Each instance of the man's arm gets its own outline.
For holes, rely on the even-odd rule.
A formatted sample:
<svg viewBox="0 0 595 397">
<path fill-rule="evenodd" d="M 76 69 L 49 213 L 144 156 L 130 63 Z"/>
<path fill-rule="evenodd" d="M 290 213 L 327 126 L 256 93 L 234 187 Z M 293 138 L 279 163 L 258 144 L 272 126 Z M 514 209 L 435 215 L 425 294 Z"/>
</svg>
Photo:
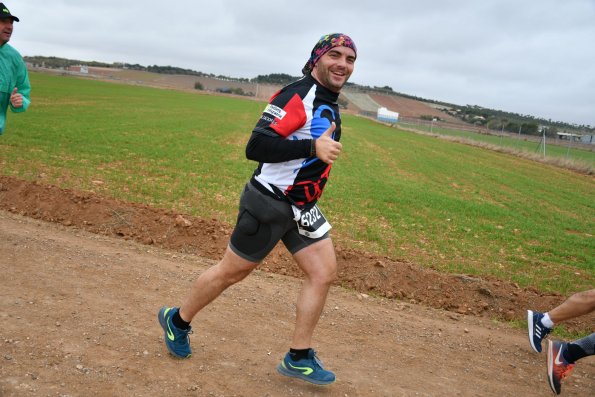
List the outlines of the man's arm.
<svg viewBox="0 0 595 397">
<path fill-rule="evenodd" d="M 246 157 L 251 160 L 268 163 L 277 163 L 302 158 L 307 158 L 311 156 L 313 140 L 309 139 L 299 140 L 287 140 L 277 135 L 270 135 L 254 130 L 246 147 Z"/>
<path fill-rule="evenodd" d="M 342 149 L 341 143 L 337 142 L 332 139 L 332 134 L 336 127 L 334 121 L 329 128 L 317 139 L 291 140 L 282 139 L 277 135 L 254 131 L 246 147 L 246 155 L 248 159 L 261 162 L 272 163 L 282 162 L 300 158 L 306 158 L 317 157 L 324 162 L 331 165 L 338 157 Z"/>
</svg>

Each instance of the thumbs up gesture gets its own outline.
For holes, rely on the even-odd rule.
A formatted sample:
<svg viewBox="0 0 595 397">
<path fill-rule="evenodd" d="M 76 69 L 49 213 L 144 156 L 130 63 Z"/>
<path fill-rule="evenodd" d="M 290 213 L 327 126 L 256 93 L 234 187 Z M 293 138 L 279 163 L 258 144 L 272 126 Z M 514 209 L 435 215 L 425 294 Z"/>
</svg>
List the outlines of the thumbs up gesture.
<svg viewBox="0 0 595 397">
<path fill-rule="evenodd" d="M 13 107 L 15 108 L 19 108 L 23 106 L 23 99 L 22 95 L 18 93 L 18 91 L 17 87 L 15 87 L 12 92 L 10 96 L 10 101 Z"/>
<path fill-rule="evenodd" d="M 330 127 L 317 139 L 315 141 L 316 156 L 324 162 L 328 164 L 332 164 L 338 157 L 342 149 L 342 144 L 333 140 L 332 135 L 336 127 L 336 123 L 332 122 Z"/>
</svg>

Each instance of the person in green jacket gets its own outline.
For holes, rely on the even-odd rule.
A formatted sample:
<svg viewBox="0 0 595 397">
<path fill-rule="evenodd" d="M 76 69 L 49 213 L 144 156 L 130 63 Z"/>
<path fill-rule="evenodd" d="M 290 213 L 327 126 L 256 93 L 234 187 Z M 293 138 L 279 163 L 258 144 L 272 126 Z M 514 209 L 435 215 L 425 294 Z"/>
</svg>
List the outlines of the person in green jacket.
<svg viewBox="0 0 595 397">
<path fill-rule="evenodd" d="M 13 32 L 13 25 L 14 21 L 19 22 L 19 18 L 13 16 L 4 4 L 0 2 L 0 136 L 3 132 L 6 120 L 6 113 L 9 106 L 14 113 L 24 112 L 28 107 L 30 103 L 30 94 L 31 88 L 25 63 L 18 51 L 8 44 Z"/>
</svg>

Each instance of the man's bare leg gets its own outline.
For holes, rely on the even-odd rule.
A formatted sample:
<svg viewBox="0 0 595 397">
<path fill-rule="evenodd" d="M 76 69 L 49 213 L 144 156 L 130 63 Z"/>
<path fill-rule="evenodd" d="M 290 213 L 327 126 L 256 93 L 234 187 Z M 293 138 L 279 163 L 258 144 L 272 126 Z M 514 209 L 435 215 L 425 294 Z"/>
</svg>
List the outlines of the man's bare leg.
<svg viewBox="0 0 595 397">
<path fill-rule="evenodd" d="M 548 312 L 550 318 L 555 325 L 566 320 L 584 315 L 594 311 L 595 309 L 595 289 L 585 291 L 576 293 L 568 298 L 568 299 L 558 306 Z"/>
<path fill-rule="evenodd" d="M 194 318 L 196 314 L 221 294 L 226 289 L 230 286 L 242 280 L 256 268 L 258 263 L 251 262 L 242 258 L 236 254 L 228 247 L 223 258 L 218 264 L 213 266 L 200 275 L 193 284 L 189 293 L 180 309 L 180 316 L 184 321 L 189 322 Z"/>
<path fill-rule="evenodd" d="M 324 307 L 329 289 L 332 283 L 337 278 L 337 263 L 334 249 L 331 238 L 327 238 L 309 246 L 301 250 L 294 254 L 294 258 L 305 274 L 305 278 L 297 302 L 296 322 L 291 347 L 295 349 L 306 349 L 311 347 L 313 333 Z"/>
</svg>

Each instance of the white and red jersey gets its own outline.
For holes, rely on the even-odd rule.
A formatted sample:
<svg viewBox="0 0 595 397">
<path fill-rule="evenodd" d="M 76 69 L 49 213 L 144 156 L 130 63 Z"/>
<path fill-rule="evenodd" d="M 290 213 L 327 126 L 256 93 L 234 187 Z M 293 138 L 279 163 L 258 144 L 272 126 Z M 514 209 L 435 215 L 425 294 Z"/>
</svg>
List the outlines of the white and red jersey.
<svg viewBox="0 0 595 397">
<path fill-rule="evenodd" d="M 331 126 L 331 122 L 335 122 L 336 128 L 332 136 L 334 140 L 339 141 L 341 136 L 341 122 L 337 101 L 339 94 L 331 91 L 321 85 L 309 75 L 305 75 L 302 79 L 288 85 L 272 96 L 261 117 L 254 129 L 253 134 L 261 134 L 286 140 L 295 141 L 308 140 L 308 145 L 293 145 L 293 149 L 299 146 L 301 150 L 297 156 L 306 156 L 296 159 L 295 150 L 289 150 L 287 156 L 290 160 L 285 160 L 282 153 L 276 154 L 279 159 L 274 162 L 260 162 L 254 173 L 254 178 L 264 186 L 274 185 L 284 193 L 299 206 L 307 206 L 314 205 L 321 196 L 329 176 L 331 165 L 327 164 L 315 157 L 308 157 L 309 149 L 304 151 L 303 148 L 309 148 L 309 142 L 319 137 Z M 280 147 L 289 148 L 288 144 Z M 252 157 L 258 160 L 258 155 Z"/>
</svg>

